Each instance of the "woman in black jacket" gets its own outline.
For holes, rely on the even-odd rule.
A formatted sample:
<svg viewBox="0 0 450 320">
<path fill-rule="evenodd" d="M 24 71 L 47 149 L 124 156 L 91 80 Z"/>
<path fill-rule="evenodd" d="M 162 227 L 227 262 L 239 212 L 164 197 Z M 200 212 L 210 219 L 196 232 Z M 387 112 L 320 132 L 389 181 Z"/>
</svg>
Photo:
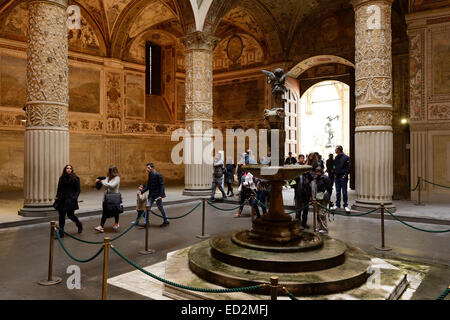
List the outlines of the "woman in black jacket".
<svg viewBox="0 0 450 320">
<path fill-rule="evenodd" d="M 65 224 L 66 215 L 77 225 L 78 229 L 78 233 L 82 233 L 82 224 L 79 220 L 75 215 L 74 212 L 79 209 L 78 203 L 78 199 L 80 192 L 80 181 L 77 175 L 74 173 L 72 165 L 69 164 L 64 167 L 63 173 L 59 179 L 57 190 L 56 201 L 57 205 L 55 206 L 59 213 L 59 219 L 60 237 L 65 237 L 63 232 Z"/>
</svg>

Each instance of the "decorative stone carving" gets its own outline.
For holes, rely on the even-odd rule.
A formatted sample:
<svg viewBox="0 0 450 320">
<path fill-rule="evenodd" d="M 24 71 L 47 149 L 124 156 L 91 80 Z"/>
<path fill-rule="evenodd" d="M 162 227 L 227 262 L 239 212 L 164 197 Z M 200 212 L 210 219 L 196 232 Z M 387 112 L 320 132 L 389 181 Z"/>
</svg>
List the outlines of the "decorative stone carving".
<svg viewBox="0 0 450 320">
<path fill-rule="evenodd" d="M 194 32 L 187 35 L 181 39 L 182 42 L 186 49 L 186 51 L 195 50 L 203 50 L 212 51 L 219 41 L 219 38 L 216 37 L 206 33 L 200 32 Z"/>
<path fill-rule="evenodd" d="M 388 110 L 365 110 L 356 113 L 356 127 L 365 126 L 392 126 L 392 112 Z"/>
<path fill-rule="evenodd" d="M 104 124 L 103 126 L 103 121 L 99 120 L 90 120 L 84 119 L 86 120 L 75 120 L 69 121 L 69 127 L 70 131 L 79 132 L 103 132 Z"/>
<path fill-rule="evenodd" d="M 409 51 L 410 63 L 409 71 L 410 73 L 409 77 L 410 89 L 410 114 L 411 120 L 425 120 L 425 98 L 424 100 L 425 93 L 424 54 L 425 44 L 424 31 L 418 31 L 416 32 L 410 32 L 410 47 Z"/>
<path fill-rule="evenodd" d="M 448 104 L 429 104 L 428 107 L 428 119 L 431 120 L 450 120 L 450 103 Z"/>
<path fill-rule="evenodd" d="M 58 6 L 52 5 L 46 2 L 31 2 L 29 5 L 29 26 L 28 30 L 29 44 L 27 48 L 28 62 L 27 72 L 28 84 L 27 93 L 28 101 L 47 101 L 58 102 L 68 105 L 68 49 L 67 40 L 66 13 L 64 9 Z M 52 1 L 59 4 L 68 2 L 63 0 L 57 1 Z M 66 42 L 61 40 L 66 38 Z"/>
<path fill-rule="evenodd" d="M 58 174 L 68 161 L 69 157 L 68 108 L 68 49 L 66 17 L 67 0 L 48 0 L 44 1 L 30 1 L 29 6 L 27 61 L 27 102 L 26 111 L 27 119 L 25 135 L 24 152 L 24 207 L 20 210 L 20 214 L 26 216 L 40 216 L 56 213 L 52 205 L 56 193 Z"/>
<path fill-rule="evenodd" d="M 392 71 L 391 49 L 392 43 L 390 29 L 391 31 L 391 0 L 386 0 L 377 2 L 364 0 L 360 0 L 355 2 L 355 69 L 355 77 L 356 85 L 355 92 L 357 105 L 366 104 L 379 104 L 392 105 L 392 81 L 391 77 Z M 368 25 L 373 22 L 374 26 Z"/>
<path fill-rule="evenodd" d="M 363 210 L 375 208 L 381 203 L 392 210 L 396 209 L 392 203 L 393 187 L 393 144 L 392 121 L 392 51 L 391 28 L 391 10 L 392 0 L 381 0 L 377 1 L 363 0 L 355 0 L 354 4 L 355 12 L 355 80 L 356 114 L 355 152 L 358 156 L 354 159 L 356 171 L 356 188 L 357 198 L 353 208 Z"/>
<path fill-rule="evenodd" d="M 64 106 L 60 106 L 44 104 L 38 104 L 34 105 L 28 105 L 27 110 L 27 116 L 26 127 L 55 127 L 62 128 L 60 127 L 68 128 L 68 108 Z"/>
</svg>

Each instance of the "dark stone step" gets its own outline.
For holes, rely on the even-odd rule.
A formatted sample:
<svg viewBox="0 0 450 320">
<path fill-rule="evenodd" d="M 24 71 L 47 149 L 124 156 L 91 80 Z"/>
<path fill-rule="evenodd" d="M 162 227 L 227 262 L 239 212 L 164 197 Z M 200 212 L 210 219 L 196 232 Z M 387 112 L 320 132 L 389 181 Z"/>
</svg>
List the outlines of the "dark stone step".
<svg viewBox="0 0 450 320">
<path fill-rule="evenodd" d="M 362 250 L 348 246 L 345 255 L 345 262 L 335 267 L 317 271 L 301 272 L 283 273 L 278 270 L 264 271 L 252 270 L 228 264 L 213 257 L 211 247 L 209 241 L 204 241 L 194 246 L 190 249 L 188 254 L 190 270 L 203 279 L 209 282 L 228 288 L 236 288 L 261 284 L 270 282 L 270 276 L 278 276 L 280 285 L 285 287 L 292 293 L 297 296 L 304 296 L 336 293 L 352 289 L 360 286 L 368 279 L 367 269 L 370 265 L 370 259 Z M 254 293 L 269 294 L 269 288 L 264 288 Z M 283 294 L 282 289 L 278 294 Z M 299 253 L 303 255 L 307 253 Z"/>
<path fill-rule="evenodd" d="M 318 249 L 304 252 L 274 252 L 257 250 L 243 247 L 233 242 L 231 238 L 233 234 L 229 234 L 216 237 L 210 240 L 211 252 L 211 256 L 225 263 L 241 268 L 267 272 L 275 270 L 280 273 L 303 272 L 323 270 L 338 266 L 345 262 L 345 252 L 347 247 L 343 242 L 327 237 L 323 239 L 323 246 L 319 247 Z"/>
</svg>

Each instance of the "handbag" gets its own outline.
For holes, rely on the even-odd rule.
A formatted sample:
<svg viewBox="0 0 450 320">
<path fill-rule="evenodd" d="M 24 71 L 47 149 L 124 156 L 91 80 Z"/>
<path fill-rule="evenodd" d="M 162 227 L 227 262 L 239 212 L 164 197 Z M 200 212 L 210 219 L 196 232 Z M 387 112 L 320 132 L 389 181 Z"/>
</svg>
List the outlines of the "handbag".
<svg viewBox="0 0 450 320">
<path fill-rule="evenodd" d="M 52 205 L 55 210 L 59 210 L 59 208 L 61 204 L 61 200 L 58 198 L 56 198 L 53 204 L 54 205 Z"/>
<path fill-rule="evenodd" d="M 117 214 L 123 213 L 123 206 L 121 193 L 109 193 L 109 191 L 106 192 L 104 199 L 103 206 L 103 210 L 106 215 L 106 216 L 111 217 Z"/>
</svg>

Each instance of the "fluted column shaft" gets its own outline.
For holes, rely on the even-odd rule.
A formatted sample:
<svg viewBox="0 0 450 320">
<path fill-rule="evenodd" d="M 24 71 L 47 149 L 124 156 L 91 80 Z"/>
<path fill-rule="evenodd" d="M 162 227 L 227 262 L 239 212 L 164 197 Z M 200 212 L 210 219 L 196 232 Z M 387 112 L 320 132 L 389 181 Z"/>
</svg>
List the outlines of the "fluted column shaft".
<svg viewBox="0 0 450 320">
<path fill-rule="evenodd" d="M 68 105 L 68 47 L 66 17 L 67 0 L 39 0 L 29 2 L 28 40 L 27 55 L 27 88 L 26 121 L 24 160 L 24 208 L 18 212 L 24 216 L 44 216 L 55 212 L 52 205 L 56 195 L 58 179 L 69 158 Z"/>
<path fill-rule="evenodd" d="M 190 132 L 191 139 L 185 139 L 185 150 L 189 155 L 185 164 L 185 195 L 209 195 L 211 191 L 212 171 L 212 162 L 205 161 L 203 155 L 205 147 L 211 142 L 211 135 L 206 132 L 213 128 L 213 78 L 212 73 L 213 67 L 213 50 L 219 39 L 203 32 L 196 32 L 185 36 L 182 40 L 186 49 L 186 100 L 185 119 L 186 129 Z"/>
<path fill-rule="evenodd" d="M 355 151 L 356 186 L 357 200 L 353 207 L 362 210 L 375 207 L 382 203 L 394 210 L 392 201 L 393 189 L 393 140 L 392 117 L 392 63 L 391 10 L 392 0 L 355 0 L 354 4 L 355 14 L 355 80 L 356 110 Z"/>
</svg>

